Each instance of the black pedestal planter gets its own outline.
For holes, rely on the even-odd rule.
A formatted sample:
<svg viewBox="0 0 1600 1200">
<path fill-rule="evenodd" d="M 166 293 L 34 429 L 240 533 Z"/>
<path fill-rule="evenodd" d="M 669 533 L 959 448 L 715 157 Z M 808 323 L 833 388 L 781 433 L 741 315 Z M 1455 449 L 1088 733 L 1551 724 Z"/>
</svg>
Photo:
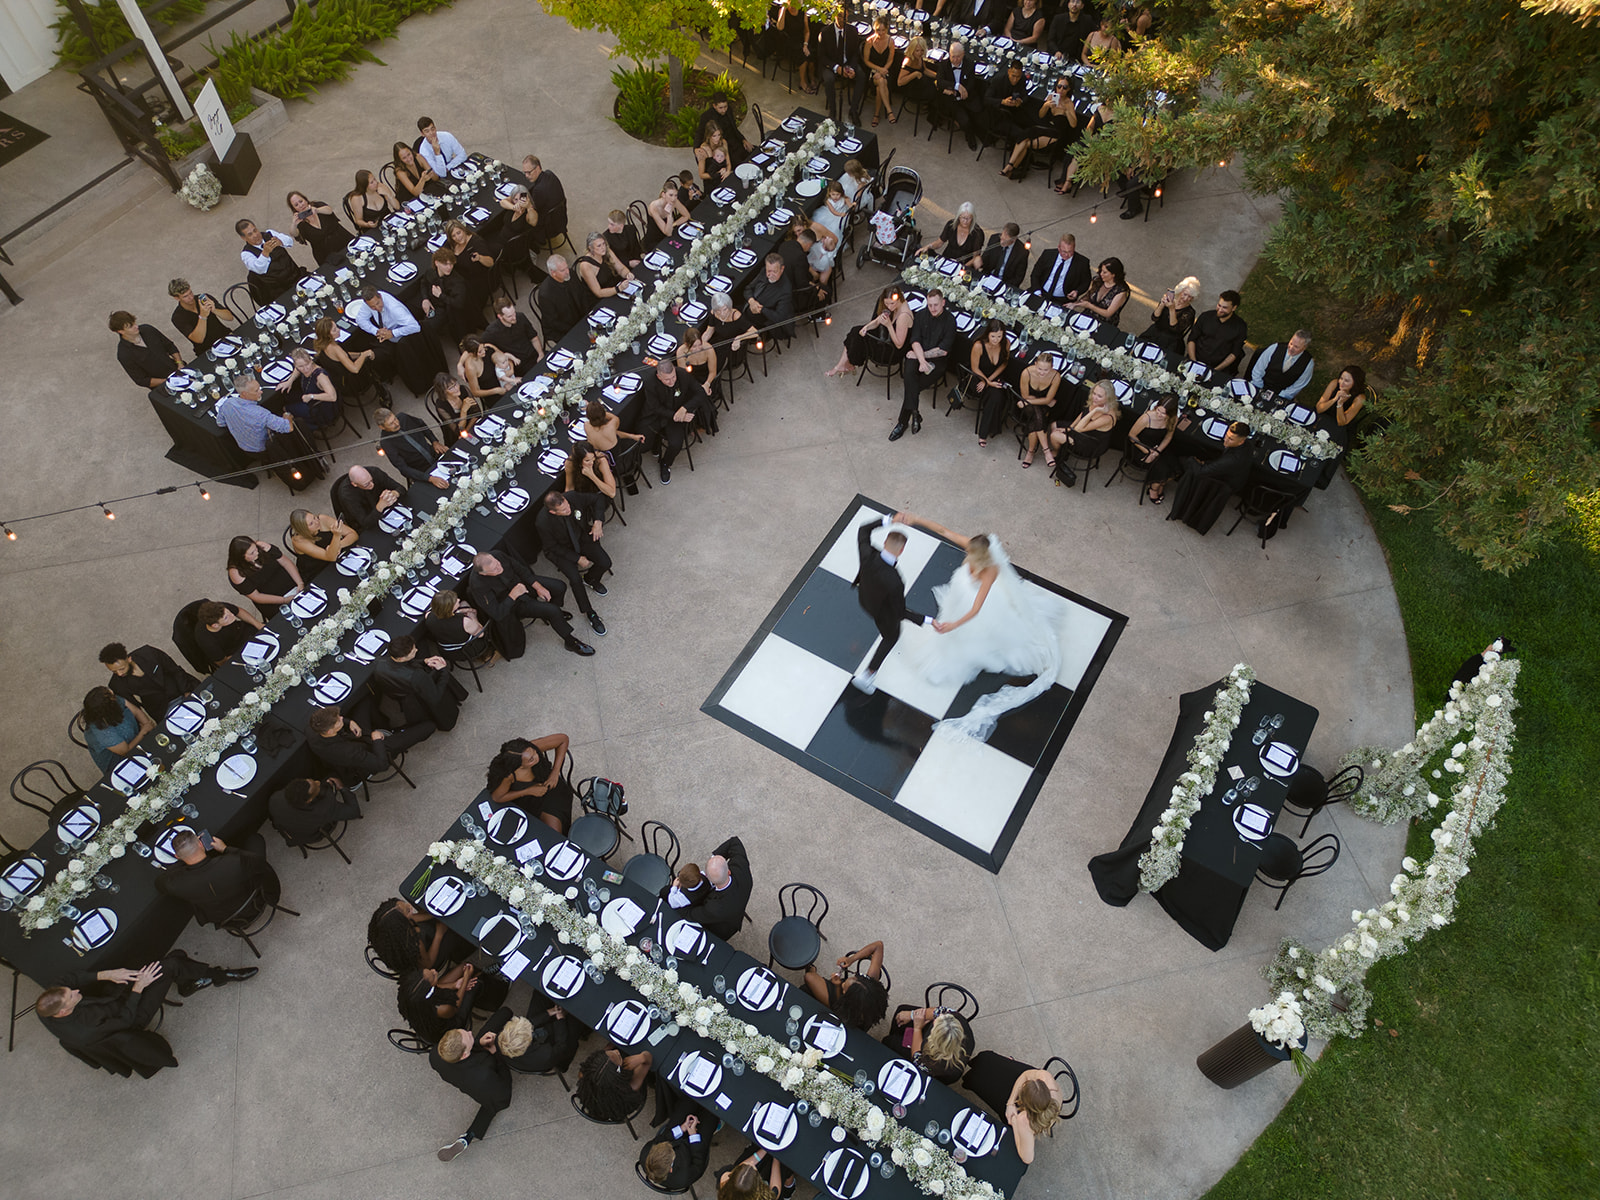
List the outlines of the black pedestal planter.
<svg viewBox="0 0 1600 1200">
<path fill-rule="evenodd" d="M 1266 1043 L 1248 1022 L 1197 1057 L 1196 1065 L 1207 1078 L 1224 1089 L 1231 1089 L 1276 1065 L 1291 1058 L 1291 1051 Z M 1306 1044 L 1302 1038 L 1301 1048 Z"/>
</svg>

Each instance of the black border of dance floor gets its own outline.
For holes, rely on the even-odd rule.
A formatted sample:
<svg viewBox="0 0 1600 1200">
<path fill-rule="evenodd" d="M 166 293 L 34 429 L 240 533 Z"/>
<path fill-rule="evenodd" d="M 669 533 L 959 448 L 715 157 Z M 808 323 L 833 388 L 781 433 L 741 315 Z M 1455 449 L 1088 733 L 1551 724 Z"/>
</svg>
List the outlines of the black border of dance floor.
<svg viewBox="0 0 1600 1200">
<path fill-rule="evenodd" d="M 970 861 L 998 874 L 1101 672 L 1128 621 L 1128 616 L 1018 566 L 1019 575 L 1040 587 L 1107 618 L 1110 623 L 1036 763 L 991 851 L 987 853 L 804 749 L 787 742 L 721 705 L 722 699 L 819 569 L 822 561 L 841 536 L 854 526 L 854 519 L 862 506 L 889 513 L 896 509 L 857 492 L 701 706 L 701 711 Z M 969 684 L 951 705 L 951 713 L 964 712 L 972 701 Z M 1004 719 L 989 743 L 1003 742 L 1006 728 Z M 1027 712 L 1052 695 L 1048 693 L 1017 712 Z M 885 698 L 881 692 L 862 701 L 879 702 Z M 951 544 L 930 533 L 943 546 Z"/>
</svg>

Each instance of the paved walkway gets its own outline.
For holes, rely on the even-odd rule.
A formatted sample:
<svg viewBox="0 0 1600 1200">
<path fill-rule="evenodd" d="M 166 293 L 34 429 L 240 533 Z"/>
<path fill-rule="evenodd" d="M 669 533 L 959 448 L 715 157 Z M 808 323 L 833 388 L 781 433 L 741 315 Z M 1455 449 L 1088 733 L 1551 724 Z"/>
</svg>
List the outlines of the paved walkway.
<svg viewBox="0 0 1600 1200">
<path fill-rule="evenodd" d="M 1405 737 L 1412 717 L 1406 645 L 1380 547 L 1348 485 L 1340 480 L 1264 552 L 1248 536 L 1200 538 L 1136 503 L 1132 484 L 1070 492 L 1016 466 L 1008 441 L 979 450 L 967 420 L 932 417 L 921 435 L 886 443 L 895 408 L 872 386 L 821 378 L 888 273 L 871 267 L 850 277 L 851 302 L 820 342 L 804 333 L 671 487 L 643 494 L 607 541 L 619 565 L 596 658 L 580 662 L 537 631 L 526 659 L 490 672 L 456 730 L 413 755 L 417 792 L 387 786 L 346 840 L 355 864 L 277 855 L 287 902 L 304 913 L 272 927 L 257 981 L 196 997 L 165 1023 L 183 1067 L 147 1082 L 116 1080 L 72 1062 L 28 1017 L 0 1088 L 0 1144 L 8 1196 L 414 1197 L 448 1188 L 545 1196 L 638 1193 L 627 1137 L 577 1120 L 554 1080 L 526 1079 L 487 1142 L 446 1168 L 432 1154 L 470 1119 L 471 1105 L 382 1039 L 397 1019 L 390 987 L 361 964 L 365 919 L 480 784 L 491 749 L 512 734 L 568 731 L 580 771 L 624 779 L 637 816 L 665 818 L 698 857 L 732 831 L 750 845 L 758 887 L 742 946 L 759 954 L 780 883 L 802 877 L 826 889 L 833 952 L 882 936 L 902 1001 L 936 978 L 962 981 L 982 997 L 979 1044 L 1035 1061 L 1060 1053 L 1077 1067 L 1084 1111 L 1041 1148 L 1022 1197 L 1195 1197 L 1225 1171 L 1288 1097 L 1296 1078 L 1285 1068 L 1228 1093 L 1203 1080 L 1193 1059 L 1265 997 L 1257 971 L 1283 934 L 1323 940 L 1383 893 L 1400 853 L 1399 835 L 1336 813 L 1317 819 L 1346 843 L 1338 867 L 1273 910 L 1267 894 L 1251 895 L 1230 946 L 1213 955 L 1188 938 L 1147 898 L 1118 910 L 1099 903 L 1084 864 L 1120 840 L 1164 751 L 1179 694 L 1218 678 L 1237 660 L 1322 710 L 1310 760 L 1325 767 L 1353 744 Z M 850 496 L 859 491 L 968 530 L 998 530 L 1019 563 L 1131 615 L 1131 621 L 1001 875 L 991 876 L 699 713 L 699 705 Z M 251 196 L 202 215 L 156 190 L 112 222 L 39 242 L 13 273 L 28 302 L 0 315 L 0 386 L 10 439 L 0 513 L 37 512 L 189 479 L 161 456 L 167 444 L 144 398 L 117 369 L 104 314 L 124 306 L 164 327 L 170 275 L 217 292 L 239 276 L 234 220 L 280 221 L 289 187 L 337 202 L 359 166 L 374 168 L 423 111 L 472 147 L 513 162 L 531 150 L 565 179 L 577 235 L 690 161 L 686 152 L 638 146 L 613 127 L 605 44 L 511 0 L 465 0 L 408 25 L 350 80 L 291 108 L 291 126 L 260 148 L 264 166 Z M 27 525 L 0 549 L 4 776 L 41 754 L 88 766 L 64 733 L 81 693 L 103 679 L 93 652 L 108 639 L 164 643 L 172 612 L 198 594 L 225 595 L 224 542 L 235 532 L 278 536 L 292 500 L 272 483 L 252 492 L 184 493 L 125 506 L 114 524 L 85 513 Z M 1029 229 L 1064 216 L 1091 257 L 1121 256 L 1143 302 L 1191 272 L 1209 295 L 1242 282 L 1275 215 L 1225 171 L 1176 181 L 1148 226 L 1054 197 L 1038 179 L 1011 185 L 990 152 L 979 165 L 886 125 L 878 132 L 925 176 L 931 211 L 971 198 L 985 227 L 1013 218 Z M 196 928 L 181 943 L 198 956 L 240 962 L 235 942 Z M 780 116 L 799 100 L 749 74 L 752 95 Z M 30 813 L 5 810 L 0 830 L 14 840 L 36 836 Z"/>
</svg>

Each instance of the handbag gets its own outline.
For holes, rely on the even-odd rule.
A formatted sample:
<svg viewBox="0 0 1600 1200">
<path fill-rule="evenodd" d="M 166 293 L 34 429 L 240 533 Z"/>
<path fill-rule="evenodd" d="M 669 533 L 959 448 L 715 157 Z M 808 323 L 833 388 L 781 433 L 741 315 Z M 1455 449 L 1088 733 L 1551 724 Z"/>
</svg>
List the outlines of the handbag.
<svg viewBox="0 0 1600 1200">
<path fill-rule="evenodd" d="M 578 798 L 594 812 L 609 816 L 619 817 L 627 814 L 628 810 L 624 787 L 621 783 L 600 777 L 591 777 L 580 782 L 577 791 Z"/>
</svg>

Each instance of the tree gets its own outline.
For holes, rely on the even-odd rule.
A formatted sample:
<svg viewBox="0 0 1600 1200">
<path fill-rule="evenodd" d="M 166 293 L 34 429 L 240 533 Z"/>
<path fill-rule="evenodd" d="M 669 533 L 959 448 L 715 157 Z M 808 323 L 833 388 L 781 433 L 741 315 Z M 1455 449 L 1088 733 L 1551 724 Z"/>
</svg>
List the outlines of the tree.
<svg viewBox="0 0 1600 1200">
<path fill-rule="evenodd" d="M 1370 495 L 1403 513 L 1430 513 L 1450 539 L 1489 568 L 1507 572 L 1529 560 L 1574 519 L 1567 498 L 1600 490 L 1600 465 L 1590 421 L 1600 402 L 1594 366 L 1600 355 L 1596 286 L 1600 281 L 1600 184 L 1591 153 L 1600 119 L 1600 32 L 1590 26 L 1600 7 L 1594 0 L 1533 0 L 1526 10 L 1510 0 L 1220 0 L 1204 11 L 1179 1 L 1163 43 L 1144 45 L 1108 64 L 1105 92 L 1115 116 L 1084 150 L 1080 169 L 1102 182 L 1126 167 L 1148 179 L 1241 156 L 1248 187 L 1284 196 L 1284 216 L 1266 251 L 1292 278 L 1314 281 L 1353 305 L 1391 313 L 1408 378 L 1383 398 L 1388 425 L 1352 459 L 1353 474 Z M 1171 111 L 1147 114 L 1145 98 L 1160 87 L 1179 100 Z"/>
<path fill-rule="evenodd" d="M 760 29 L 767 7 L 765 0 L 539 0 L 546 11 L 563 17 L 576 28 L 604 30 L 618 39 L 611 56 L 628 56 L 642 63 L 667 57 L 670 83 L 669 111 L 676 113 L 683 103 L 682 63 L 695 61 L 700 49 L 697 32 L 712 50 L 725 50 L 731 43 L 737 28 Z"/>
</svg>

